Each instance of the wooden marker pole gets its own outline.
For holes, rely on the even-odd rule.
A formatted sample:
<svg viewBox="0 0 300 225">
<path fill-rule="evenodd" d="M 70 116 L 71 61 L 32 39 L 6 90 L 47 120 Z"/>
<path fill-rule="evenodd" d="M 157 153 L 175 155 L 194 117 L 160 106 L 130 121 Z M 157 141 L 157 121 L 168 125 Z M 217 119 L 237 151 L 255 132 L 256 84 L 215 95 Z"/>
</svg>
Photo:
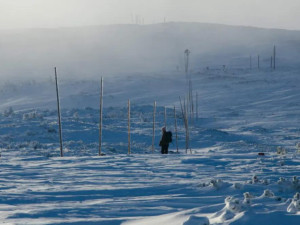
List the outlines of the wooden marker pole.
<svg viewBox="0 0 300 225">
<path fill-rule="evenodd" d="M 275 71 L 276 67 L 276 47 L 274 44 L 273 53 L 273 68 Z"/>
<path fill-rule="evenodd" d="M 182 112 L 182 114 L 184 122 L 186 135 L 186 153 L 187 153 L 189 145 L 188 142 L 189 138 L 188 125 L 188 117 L 187 108 L 188 108 L 186 104 L 186 100 L 184 98 L 183 103 L 182 105 L 181 99 L 179 96 L 181 108 Z"/>
<path fill-rule="evenodd" d="M 130 100 L 128 100 L 128 154 L 131 154 L 131 144 L 130 129 Z"/>
<path fill-rule="evenodd" d="M 188 150 L 188 115 L 187 108 L 188 108 L 185 102 L 185 99 L 184 101 L 184 111 L 185 109 L 184 114 L 185 129 L 186 131 L 186 154 Z"/>
<path fill-rule="evenodd" d="M 154 153 L 155 147 L 155 121 L 156 107 L 156 101 L 154 101 L 154 105 L 153 116 L 153 130 L 152 145 L 152 153 Z"/>
<path fill-rule="evenodd" d="M 177 154 L 179 152 L 178 147 L 178 139 L 177 124 L 176 109 L 175 105 L 174 107 L 174 115 L 175 129 L 176 140 L 176 144 Z"/>
<path fill-rule="evenodd" d="M 100 115 L 99 122 L 99 156 L 101 156 L 102 152 L 102 132 L 103 116 L 103 77 L 101 77 L 101 82 L 100 99 L 100 113 L 99 117 Z"/>
<path fill-rule="evenodd" d="M 199 117 L 198 108 L 198 92 L 196 92 L 196 117 L 197 121 Z"/>
<path fill-rule="evenodd" d="M 59 94 L 58 83 L 56 67 L 54 68 L 55 72 L 55 78 L 56 86 L 57 102 L 58 115 L 59 131 L 60 147 L 60 156 L 63 157 L 63 150 L 62 137 L 62 133 L 61 116 L 60 107 Z"/>
<path fill-rule="evenodd" d="M 270 63 L 271 66 L 271 70 L 273 67 L 273 57 L 271 55 L 271 65 Z"/>
<path fill-rule="evenodd" d="M 164 127 L 168 126 L 167 125 L 167 121 L 166 123 L 167 118 L 165 117 L 167 117 L 166 112 L 166 107 L 164 107 Z"/>
</svg>

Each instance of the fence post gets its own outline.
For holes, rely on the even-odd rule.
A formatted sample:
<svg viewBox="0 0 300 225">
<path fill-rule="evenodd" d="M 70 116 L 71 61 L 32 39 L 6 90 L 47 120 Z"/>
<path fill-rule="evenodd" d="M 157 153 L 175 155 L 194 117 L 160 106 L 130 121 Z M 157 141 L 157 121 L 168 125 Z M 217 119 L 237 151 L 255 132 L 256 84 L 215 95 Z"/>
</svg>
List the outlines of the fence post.
<svg viewBox="0 0 300 225">
<path fill-rule="evenodd" d="M 128 154 L 131 154 L 131 144 L 130 129 L 130 99 L 128 99 Z"/>
<path fill-rule="evenodd" d="M 167 124 L 166 119 L 167 121 L 166 116 L 166 105 L 164 108 L 164 127 L 167 127 Z"/>
<path fill-rule="evenodd" d="M 197 121 L 199 117 L 198 110 L 198 92 L 196 92 L 196 115 Z"/>
<path fill-rule="evenodd" d="M 181 109 L 184 122 L 185 128 L 186 140 L 185 138 L 186 142 L 186 155 L 189 147 L 189 138 L 188 123 L 188 111 L 187 113 L 188 106 L 186 104 L 186 99 L 183 100 L 183 104 L 182 105 L 181 99 L 179 96 L 180 101 Z M 187 98 L 188 100 L 188 97 Z"/>
<path fill-rule="evenodd" d="M 153 130 L 152 145 L 152 153 L 154 153 L 155 147 L 154 148 L 155 142 L 155 121 L 156 107 L 156 101 L 154 101 L 154 105 L 153 118 Z"/>
<path fill-rule="evenodd" d="M 271 64 L 270 65 L 272 70 L 273 66 L 273 56 L 271 56 Z"/>
<path fill-rule="evenodd" d="M 178 140 L 177 125 L 177 121 L 176 112 L 176 108 L 174 105 L 174 113 L 175 127 L 176 142 L 176 144 L 177 154 L 179 152 L 178 147 Z"/>
<path fill-rule="evenodd" d="M 276 47 L 274 44 L 273 53 L 273 68 L 275 71 L 276 67 Z"/>
<path fill-rule="evenodd" d="M 99 156 L 101 156 L 102 152 L 102 131 L 103 115 L 103 77 L 101 77 L 101 82 L 100 99 L 100 110 L 99 127 Z"/>
<path fill-rule="evenodd" d="M 54 68 L 55 72 L 55 77 L 56 87 L 57 103 L 58 115 L 59 131 L 60 147 L 60 156 L 63 157 L 63 150 L 62 137 L 62 133 L 61 118 L 60 105 L 59 96 L 58 81 L 57 76 L 57 72 L 56 67 Z"/>
</svg>

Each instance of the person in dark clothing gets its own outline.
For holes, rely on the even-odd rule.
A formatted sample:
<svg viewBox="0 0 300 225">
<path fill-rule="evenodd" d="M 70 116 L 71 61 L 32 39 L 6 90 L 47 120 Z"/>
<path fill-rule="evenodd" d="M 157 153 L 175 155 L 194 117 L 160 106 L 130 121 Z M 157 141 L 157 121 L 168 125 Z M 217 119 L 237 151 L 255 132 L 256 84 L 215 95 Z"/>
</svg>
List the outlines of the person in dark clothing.
<svg viewBox="0 0 300 225">
<path fill-rule="evenodd" d="M 161 154 L 168 154 L 168 151 L 169 143 L 167 139 L 167 134 L 166 129 L 164 126 L 162 129 L 162 137 L 159 144 L 161 147 Z"/>
</svg>

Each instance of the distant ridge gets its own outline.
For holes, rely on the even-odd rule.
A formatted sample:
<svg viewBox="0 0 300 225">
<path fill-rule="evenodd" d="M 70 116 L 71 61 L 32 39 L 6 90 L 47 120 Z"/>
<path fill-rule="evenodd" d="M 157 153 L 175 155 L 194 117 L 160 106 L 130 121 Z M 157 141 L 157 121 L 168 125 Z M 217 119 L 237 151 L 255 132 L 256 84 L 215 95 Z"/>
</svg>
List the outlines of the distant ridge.
<svg viewBox="0 0 300 225">
<path fill-rule="evenodd" d="M 260 54 L 262 67 L 268 67 L 273 46 L 277 45 L 278 55 L 278 63 L 287 66 L 294 66 L 299 63 L 300 49 L 300 31 L 294 30 L 272 29 L 204 23 L 176 22 L 141 25 L 126 24 L 61 28 L 45 28 L 10 30 L 0 30 L 0 58 L 1 62 L 0 75 L 5 77 L 12 76 L 47 76 L 51 74 L 54 66 L 58 67 L 65 76 L 95 76 L 99 74 L 112 74 L 138 72 L 153 72 L 179 70 L 183 70 L 183 51 L 188 48 L 191 52 L 191 68 L 195 71 L 208 66 L 226 65 L 236 67 L 247 67 L 250 55 L 255 58 Z"/>
</svg>

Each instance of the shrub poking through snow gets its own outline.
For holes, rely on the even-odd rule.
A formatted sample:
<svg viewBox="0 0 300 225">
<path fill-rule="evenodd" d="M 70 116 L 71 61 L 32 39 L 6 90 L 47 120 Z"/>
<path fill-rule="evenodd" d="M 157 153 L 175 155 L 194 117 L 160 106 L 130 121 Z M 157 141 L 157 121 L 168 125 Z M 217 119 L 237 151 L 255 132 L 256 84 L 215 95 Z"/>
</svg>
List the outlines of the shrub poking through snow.
<svg viewBox="0 0 300 225">
<path fill-rule="evenodd" d="M 258 177 L 255 175 L 252 177 L 252 183 L 258 183 L 259 181 Z"/>
<path fill-rule="evenodd" d="M 38 113 L 35 111 L 27 113 L 25 113 L 23 115 L 23 120 L 27 120 L 38 119 L 43 119 L 43 115 L 39 113 Z"/>
<path fill-rule="evenodd" d="M 278 182 L 276 182 L 280 185 L 285 184 L 287 184 L 287 181 L 284 179 L 286 178 L 280 177 Z"/>
<path fill-rule="evenodd" d="M 277 146 L 277 154 L 280 155 L 286 155 L 287 152 L 285 148 L 279 146 L 278 148 Z"/>
<path fill-rule="evenodd" d="M 42 145 L 37 141 L 32 141 L 29 143 L 29 147 L 33 148 L 35 150 L 42 148 Z"/>
<path fill-rule="evenodd" d="M 267 185 L 271 184 L 270 183 L 270 181 L 266 179 L 264 179 L 263 181 L 262 179 L 262 184 Z"/>
<path fill-rule="evenodd" d="M 6 117 L 8 117 L 14 114 L 14 111 L 12 107 L 7 108 L 9 109 L 4 110 L 3 115 Z"/>
<path fill-rule="evenodd" d="M 293 199 L 298 200 L 300 200 L 300 195 L 298 191 L 294 196 Z"/>
<path fill-rule="evenodd" d="M 294 196 L 291 203 L 290 204 L 287 209 L 287 211 L 291 213 L 295 213 L 300 212 L 300 195 L 298 191 Z"/>
<path fill-rule="evenodd" d="M 212 179 L 210 182 L 211 185 L 212 183 L 212 186 L 218 189 L 222 187 L 224 184 L 222 180 L 220 179 Z"/>
<path fill-rule="evenodd" d="M 248 192 L 246 192 L 243 194 L 245 199 L 247 198 L 248 199 L 254 198 L 255 197 Z"/>
<path fill-rule="evenodd" d="M 267 198 L 271 198 L 275 197 L 274 193 L 272 191 L 268 189 L 267 189 L 265 190 L 264 191 L 264 192 L 262 196 L 263 197 Z"/>
<path fill-rule="evenodd" d="M 287 191 L 296 190 L 300 189 L 300 182 L 298 178 L 296 177 L 298 176 L 294 176 L 291 181 L 289 180 L 284 179 L 286 178 L 280 177 L 278 182 L 277 182 L 279 186 L 279 191 L 283 192 Z"/>
<path fill-rule="evenodd" d="M 299 141 L 296 145 L 296 147 L 298 151 L 299 154 L 300 152 L 300 143 Z"/>
<path fill-rule="evenodd" d="M 227 209 L 232 212 L 240 212 L 241 210 L 241 205 L 242 205 L 239 199 L 235 198 L 231 196 L 225 198 L 226 209 Z"/>
<path fill-rule="evenodd" d="M 257 175 L 254 175 L 250 181 L 246 181 L 246 183 L 251 184 L 259 184 L 268 185 L 270 184 L 270 180 L 266 179 L 262 179 L 260 180 Z"/>
<path fill-rule="evenodd" d="M 78 112 L 74 112 L 72 116 L 75 121 L 78 122 L 79 120 L 79 116 Z"/>
<path fill-rule="evenodd" d="M 251 204 L 251 199 L 252 199 L 255 197 L 248 192 L 246 192 L 242 195 L 244 195 L 243 205 L 247 207 L 249 207 Z"/>
<path fill-rule="evenodd" d="M 201 187 L 205 187 L 209 185 L 210 184 L 203 183 L 201 183 L 197 186 Z"/>
<path fill-rule="evenodd" d="M 234 183 L 233 186 L 234 188 L 239 190 L 243 188 L 243 185 L 239 183 Z"/>
<path fill-rule="evenodd" d="M 292 180 L 292 184 L 294 189 L 296 189 L 300 188 L 300 183 L 298 178 L 296 177 L 298 176 L 294 176 Z"/>
</svg>

